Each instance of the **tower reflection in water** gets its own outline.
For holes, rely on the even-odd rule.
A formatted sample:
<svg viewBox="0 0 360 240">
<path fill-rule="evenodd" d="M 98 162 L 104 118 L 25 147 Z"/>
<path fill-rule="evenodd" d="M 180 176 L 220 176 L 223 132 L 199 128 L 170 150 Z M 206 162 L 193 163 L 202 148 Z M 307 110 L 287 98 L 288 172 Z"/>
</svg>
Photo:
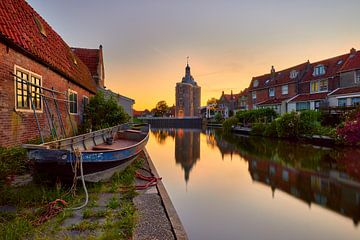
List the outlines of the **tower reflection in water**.
<svg viewBox="0 0 360 240">
<path fill-rule="evenodd" d="M 175 138 L 175 157 L 176 163 L 181 165 L 181 166 L 184 171 L 184 177 L 186 184 L 189 180 L 191 171 L 197 161 L 200 160 L 200 139 L 201 129 L 153 129 L 152 132 L 157 140 L 159 144 L 164 144 L 167 138 Z"/>
</svg>

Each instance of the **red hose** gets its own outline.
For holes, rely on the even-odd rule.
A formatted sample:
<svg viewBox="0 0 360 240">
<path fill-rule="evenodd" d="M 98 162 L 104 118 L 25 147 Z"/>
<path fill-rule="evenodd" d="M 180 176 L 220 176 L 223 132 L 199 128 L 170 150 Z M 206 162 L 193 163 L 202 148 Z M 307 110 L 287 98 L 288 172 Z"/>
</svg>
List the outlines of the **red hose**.
<svg viewBox="0 0 360 240">
<path fill-rule="evenodd" d="M 153 186 L 156 186 L 157 184 L 162 178 L 158 178 L 154 176 L 145 176 L 138 172 L 135 172 L 135 177 L 142 180 L 147 181 L 147 183 L 142 185 L 137 185 L 134 187 L 138 190 L 143 190 Z"/>
</svg>

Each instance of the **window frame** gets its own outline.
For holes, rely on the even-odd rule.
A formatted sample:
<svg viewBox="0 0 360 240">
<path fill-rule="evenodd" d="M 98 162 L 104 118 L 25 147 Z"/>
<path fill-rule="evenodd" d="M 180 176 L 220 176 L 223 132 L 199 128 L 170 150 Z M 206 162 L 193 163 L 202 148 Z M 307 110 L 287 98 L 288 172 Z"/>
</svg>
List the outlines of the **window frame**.
<svg viewBox="0 0 360 240">
<path fill-rule="evenodd" d="M 326 73 L 325 66 L 322 64 L 318 64 L 320 65 L 315 66 L 313 70 L 313 76 L 320 76 L 325 74 Z"/>
<path fill-rule="evenodd" d="M 347 98 L 339 98 L 337 99 L 338 101 L 338 105 L 337 103 L 338 107 L 346 107 L 347 105 Z M 341 102 L 345 101 L 345 106 L 344 104 L 340 105 L 340 101 L 343 101 Z"/>
<path fill-rule="evenodd" d="M 268 93 L 269 97 L 275 97 L 275 88 L 269 88 Z"/>
<path fill-rule="evenodd" d="M 78 97 L 78 92 L 69 88 L 68 91 L 68 99 L 69 103 L 68 110 L 71 115 L 79 115 Z M 74 103 L 70 100 L 70 96 L 73 94 L 77 95 L 76 96 L 76 113 L 71 112 L 71 104 L 72 104 Z"/>
<path fill-rule="evenodd" d="M 17 84 L 19 83 L 18 81 L 17 72 L 20 72 L 27 75 L 28 77 L 27 81 L 33 82 L 32 81 L 32 76 L 40 81 L 40 85 L 37 85 L 40 87 L 37 87 L 30 85 L 31 91 L 30 91 L 32 95 L 32 88 L 40 89 L 39 90 L 40 95 L 42 92 L 43 81 L 42 76 L 29 70 L 28 70 L 17 65 L 14 65 L 14 95 L 15 111 L 20 112 L 32 112 L 34 111 L 32 107 L 32 105 L 29 98 L 27 98 L 28 103 L 28 107 L 18 107 L 18 88 Z M 35 99 L 39 99 L 40 108 L 35 108 L 35 112 L 38 113 L 42 113 L 43 111 L 43 100 L 41 96 L 37 97 L 38 96 L 31 95 L 34 101 L 34 97 L 36 98 Z M 28 90 L 26 90 L 26 96 L 28 96 Z M 23 85 L 30 86 L 26 84 L 25 84 Z"/>
<path fill-rule="evenodd" d="M 256 91 L 253 91 L 252 94 L 252 99 L 255 100 L 256 100 L 257 96 Z"/>
<path fill-rule="evenodd" d="M 317 93 L 328 92 L 329 88 L 329 84 L 328 79 L 319 79 L 321 80 L 316 80 L 310 81 L 310 94 Z M 325 83 L 326 81 L 326 88 L 325 90 L 321 90 L 321 87 L 325 86 L 320 83 Z M 314 90 L 313 85 L 314 83 L 315 88 Z"/>
<path fill-rule="evenodd" d="M 282 95 L 288 95 L 289 86 L 287 83 L 286 85 L 282 85 L 281 87 L 281 91 Z M 286 93 L 284 93 L 284 87 L 286 87 Z"/>
<path fill-rule="evenodd" d="M 296 109 L 297 113 L 299 111 L 307 110 L 310 110 L 310 102 L 296 102 Z M 301 108 L 300 110 L 300 104 L 306 104 L 307 108 Z"/>
<path fill-rule="evenodd" d="M 298 75 L 299 72 L 296 70 L 292 70 L 289 75 L 290 78 L 291 79 L 295 79 Z"/>
<path fill-rule="evenodd" d="M 357 70 L 355 73 L 355 83 L 360 83 L 360 70 Z"/>
</svg>

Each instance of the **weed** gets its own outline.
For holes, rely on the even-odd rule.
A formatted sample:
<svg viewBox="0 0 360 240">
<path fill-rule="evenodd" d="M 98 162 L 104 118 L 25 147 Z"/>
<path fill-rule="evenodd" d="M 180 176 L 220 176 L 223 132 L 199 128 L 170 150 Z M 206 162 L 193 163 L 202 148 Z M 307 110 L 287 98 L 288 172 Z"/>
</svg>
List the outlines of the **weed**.
<svg viewBox="0 0 360 240">
<path fill-rule="evenodd" d="M 115 209 L 119 207 L 119 199 L 117 197 L 113 197 L 108 201 L 107 206 L 108 208 Z"/>
<path fill-rule="evenodd" d="M 34 230 L 31 224 L 28 220 L 23 218 L 17 217 L 11 221 L 4 223 L 0 224 L 0 238 L 3 239 L 9 240 L 22 239 L 28 237 L 32 235 Z"/>
<path fill-rule="evenodd" d="M 75 225 L 70 226 L 69 229 L 70 230 L 76 230 L 81 232 L 83 231 L 90 230 L 94 230 L 98 228 L 99 226 L 98 222 L 92 222 L 85 220 Z"/>
</svg>

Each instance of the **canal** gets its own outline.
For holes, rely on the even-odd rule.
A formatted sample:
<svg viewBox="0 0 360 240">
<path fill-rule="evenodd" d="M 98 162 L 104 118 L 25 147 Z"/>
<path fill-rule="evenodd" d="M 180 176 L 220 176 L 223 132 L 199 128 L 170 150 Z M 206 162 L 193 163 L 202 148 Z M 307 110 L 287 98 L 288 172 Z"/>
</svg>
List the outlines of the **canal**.
<svg viewBox="0 0 360 240">
<path fill-rule="evenodd" d="M 352 239 L 360 239 L 359 219 L 360 213 L 360 149 L 337 150 L 258 137 L 225 136 L 219 131 L 210 130 L 168 129 L 152 130 L 147 149 L 159 173 L 190 239 Z"/>
</svg>

